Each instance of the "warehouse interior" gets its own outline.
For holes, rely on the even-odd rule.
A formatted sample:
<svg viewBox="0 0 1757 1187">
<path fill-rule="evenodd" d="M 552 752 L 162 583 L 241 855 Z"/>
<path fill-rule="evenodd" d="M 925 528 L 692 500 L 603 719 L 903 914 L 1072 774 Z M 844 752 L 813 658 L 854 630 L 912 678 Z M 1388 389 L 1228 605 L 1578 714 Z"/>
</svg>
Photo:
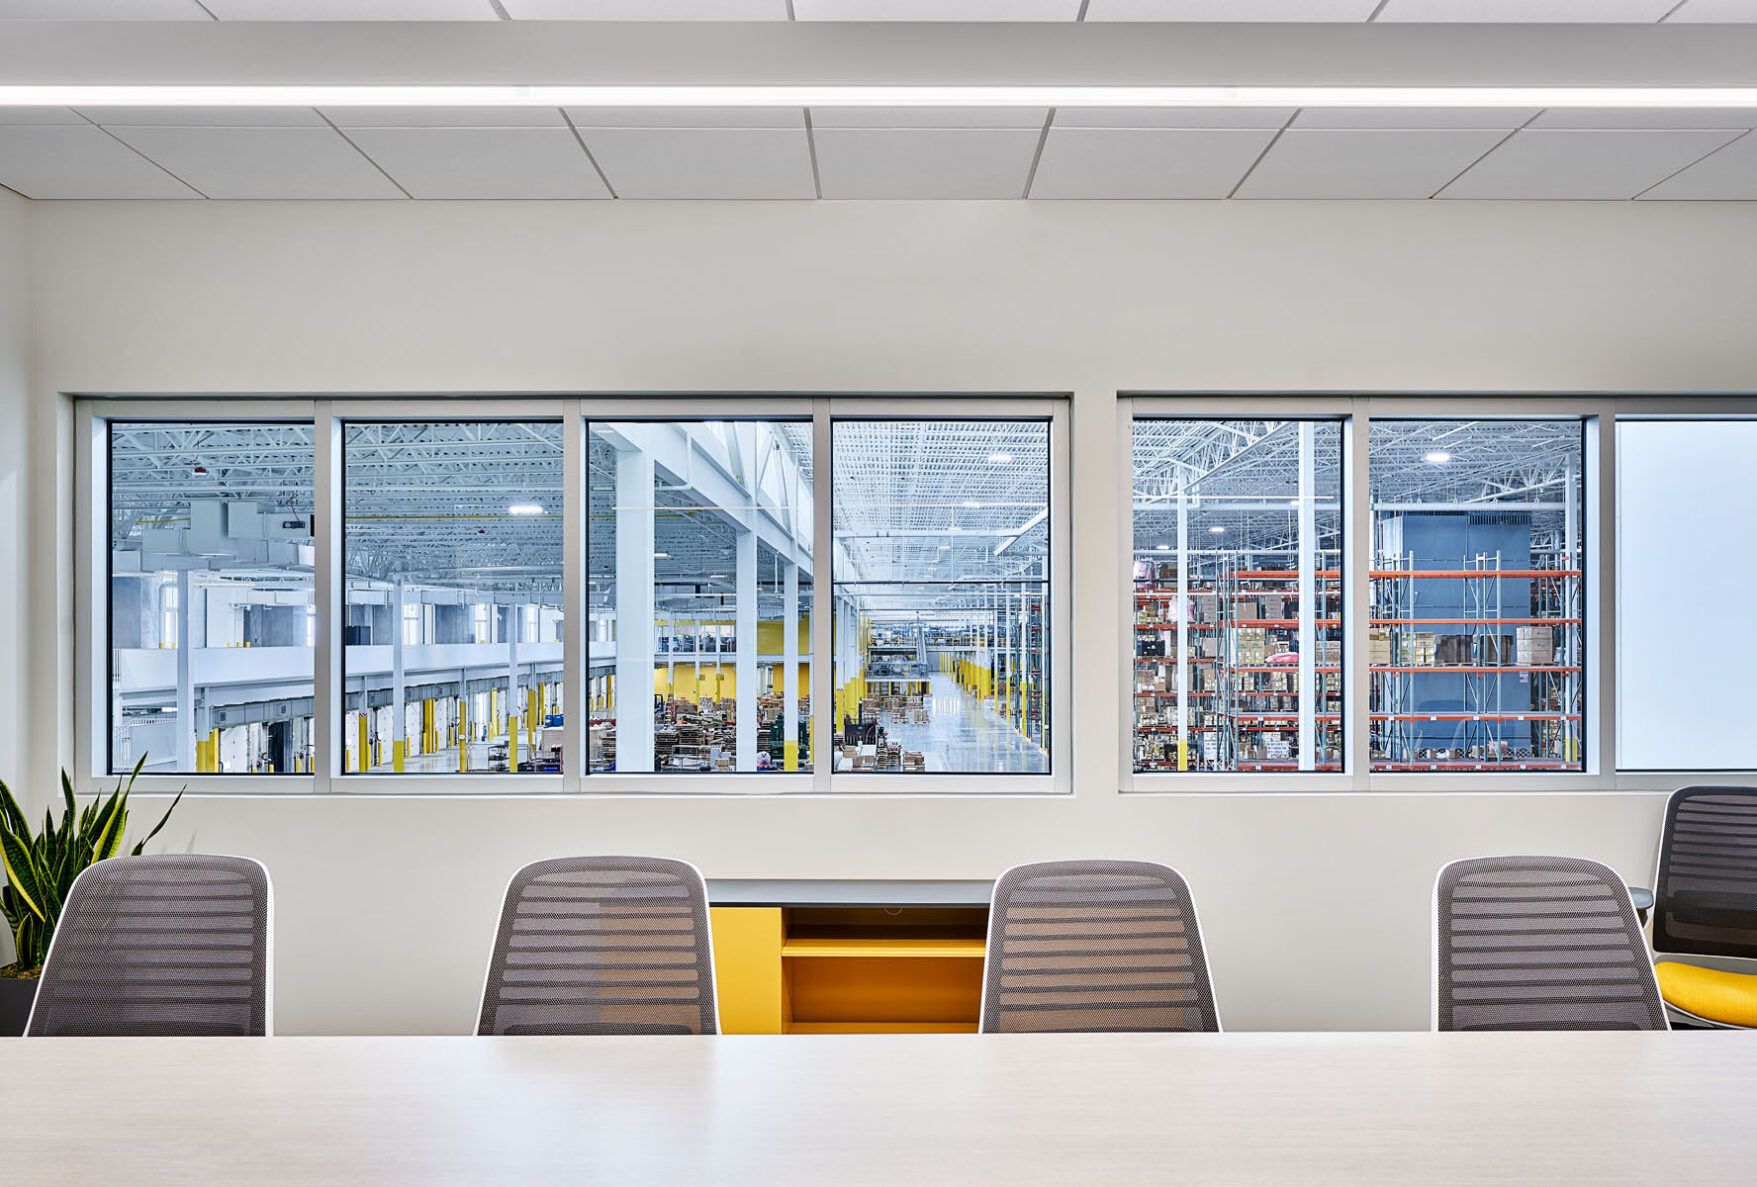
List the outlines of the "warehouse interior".
<svg viewBox="0 0 1757 1187">
<path fill-rule="evenodd" d="M 628 773 L 808 772 L 814 769 L 811 686 L 814 555 L 833 556 L 831 746 L 835 770 L 898 773 L 1048 773 L 1048 431 L 1045 421 L 847 420 L 834 426 L 835 524 L 820 554 L 813 524 L 810 420 L 642 421 L 589 423 L 586 618 L 588 771 Z M 563 426 L 559 421 L 347 421 L 343 436 L 343 773 L 544 773 L 564 769 Z M 110 430 L 111 766 L 229 774 L 309 773 L 314 761 L 314 441 L 310 424 L 114 421 Z"/>
</svg>

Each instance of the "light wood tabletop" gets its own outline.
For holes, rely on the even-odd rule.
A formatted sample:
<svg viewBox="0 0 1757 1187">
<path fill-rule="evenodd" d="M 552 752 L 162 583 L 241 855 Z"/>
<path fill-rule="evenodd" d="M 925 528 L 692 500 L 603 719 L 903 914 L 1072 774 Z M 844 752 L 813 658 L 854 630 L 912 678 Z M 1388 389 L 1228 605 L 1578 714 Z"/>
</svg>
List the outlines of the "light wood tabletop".
<svg viewBox="0 0 1757 1187">
<path fill-rule="evenodd" d="M 1757 1182 L 1757 1036 L 1751 1033 L 1450 1035 L 1400 1034 L 734 1036 L 717 1038 L 506 1038 L 0 1039 L 0 1165 L 16 1184 L 240 1185 L 612 1184 L 617 1185 L 828 1185 L 1349 1184 L 1742 1184 Z"/>
</svg>

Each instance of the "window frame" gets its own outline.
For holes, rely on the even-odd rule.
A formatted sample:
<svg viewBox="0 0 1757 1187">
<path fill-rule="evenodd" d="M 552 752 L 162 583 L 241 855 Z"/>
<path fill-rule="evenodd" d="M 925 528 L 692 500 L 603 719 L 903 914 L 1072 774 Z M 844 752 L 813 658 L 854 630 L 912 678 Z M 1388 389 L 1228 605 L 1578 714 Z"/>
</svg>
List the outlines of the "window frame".
<svg viewBox="0 0 1757 1187">
<path fill-rule="evenodd" d="M 307 773 L 142 775 L 135 786 L 142 794 L 264 795 L 467 796 L 833 795 L 840 798 L 1071 794 L 1074 760 L 1073 701 L 1070 392 L 907 394 L 819 393 L 744 393 L 730 390 L 698 393 L 482 394 L 72 394 L 74 402 L 73 772 L 78 789 L 92 793 L 114 783 L 109 767 L 109 556 L 107 522 L 109 499 L 108 433 L 110 421 L 311 421 L 314 427 L 314 607 L 313 770 Z M 560 420 L 563 426 L 563 605 L 574 627 L 564 632 L 563 704 L 586 704 L 587 460 L 589 421 L 808 419 L 813 441 L 813 524 L 821 540 L 833 539 L 832 418 L 1043 419 L 1049 423 L 1050 559 L 1050 726 L 1055 747 L 1049 775 L 849 773 L 835 779 L 828 763 L 815 761 L 810 773 L 590 774 L 578 763 L 562 773 L 389 774 L 343 772 L 342 665 L 343 429 L 347 421 Z M 829 603 L 833 580 L 827 564 L 813 575 L 809 694 L 815 706 L 831 704 L 834 671 Z M 567 752 L 585 755 L 587 713 L 566 713 Z M 827 714 L 813 713 L 812 754 L 821 755 L 830 738 Z"/>
<path fill-rule="evenodd" d="M 1617 768 L 1617 541 L 1616 424 L 1621 420 L 1757 420 L 1757 395 L 1706 395 L 1470 393 L 1262 393 L 1121 391 L 1118 434 L 1121 558 L 1133 557 L 1133 428 L 1136 417 L 1290 419 L 1345 416 L 1343 467 L 1346 565 L 1344 574 L 1345 764 L 1343 773 L 1136 773 L 1133 769 L 1132 654 L 1133 586 L 1120 566 L 1114 575 L 1117 614 L 1118 702 L 1123 726 L 1118 741 L 1120 787 L 1124 794 L 1512 794 L 1584 792 L 1647 794 L 1691 783 L 1749 780 L 1753 770 L 1625 770 Z M 1585 549 L 1582 599 L 1587 621 L 1583 635 L 1583 771 L 1575 772 L 1518 771 L 1390 772 L 1371 770 L 1367 721 L 1371 682 L 1366 660 L 1370 613 L 1371 518 L 1368 463 L 1370 425 L 1376 420 L 1547 419 L 1580 419 L 1584 440 L 1582 539 Z"/>
</svg>

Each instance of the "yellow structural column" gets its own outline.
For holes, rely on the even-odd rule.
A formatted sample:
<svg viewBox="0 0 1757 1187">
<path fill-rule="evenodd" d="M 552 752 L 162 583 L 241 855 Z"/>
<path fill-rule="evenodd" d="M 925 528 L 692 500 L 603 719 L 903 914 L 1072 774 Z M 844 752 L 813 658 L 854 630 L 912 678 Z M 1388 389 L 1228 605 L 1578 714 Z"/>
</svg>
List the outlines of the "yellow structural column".
<svg viewBox="0 0 1757 1187">
<path fill-rule="evenodd" d="M 356 715 L 357 729 L 356 770 L 362 772 L 368 771 L 370 764 L 370 755 L 368 747 L 368 724 L 366 712 L 361 712 Z"/>
<path fill-rule="evenodd" d="M 467 770 L 468 712 L 468 700 L 467 695 L 460 695 L 458 702 L 458 715 L 456 727 L 458 756 L 458 770 L 461 774 Z"/>
</svg>

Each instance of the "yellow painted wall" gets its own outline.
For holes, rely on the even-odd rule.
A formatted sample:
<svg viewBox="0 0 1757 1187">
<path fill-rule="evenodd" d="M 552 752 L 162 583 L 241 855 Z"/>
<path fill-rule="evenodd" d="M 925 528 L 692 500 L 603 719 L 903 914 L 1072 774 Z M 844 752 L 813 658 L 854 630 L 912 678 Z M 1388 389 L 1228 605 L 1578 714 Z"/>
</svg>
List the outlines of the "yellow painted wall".
<svg viewBox="0 0 1757 1187">
<path fill-rule="evenodd" d="M 784 653 L 785 637 L 781 621 L 759 621 L 757 625 L 757 651 L 759 655 L 778 656 Z M 810 615 L 802 615 L 798 624 L 797 650 L 801 655 L 808 654 L 811 646 L 810 631 Z"/>
<path fill-rule="evenodd" d="M 679 663 L 671 674 L 664 665 L 655 668 L 653 687 L 655 694 L 680 697 L 687 700 L 698 701 L 701 697 L 730 698 L 736 696 L 736 670 L 728 655 L 727 660 L 718 670 L 711 665 L 703 665 L 698 671 L 693 664 Z M 799 667 L 799 693 L 802 698 L 809 697 L 810 681 L 810 663 L 800 662 Z M 775 694 L 779 695 L 781 691 L 780 681 L 781 673 L 777 670 Z"/>
</svg>

